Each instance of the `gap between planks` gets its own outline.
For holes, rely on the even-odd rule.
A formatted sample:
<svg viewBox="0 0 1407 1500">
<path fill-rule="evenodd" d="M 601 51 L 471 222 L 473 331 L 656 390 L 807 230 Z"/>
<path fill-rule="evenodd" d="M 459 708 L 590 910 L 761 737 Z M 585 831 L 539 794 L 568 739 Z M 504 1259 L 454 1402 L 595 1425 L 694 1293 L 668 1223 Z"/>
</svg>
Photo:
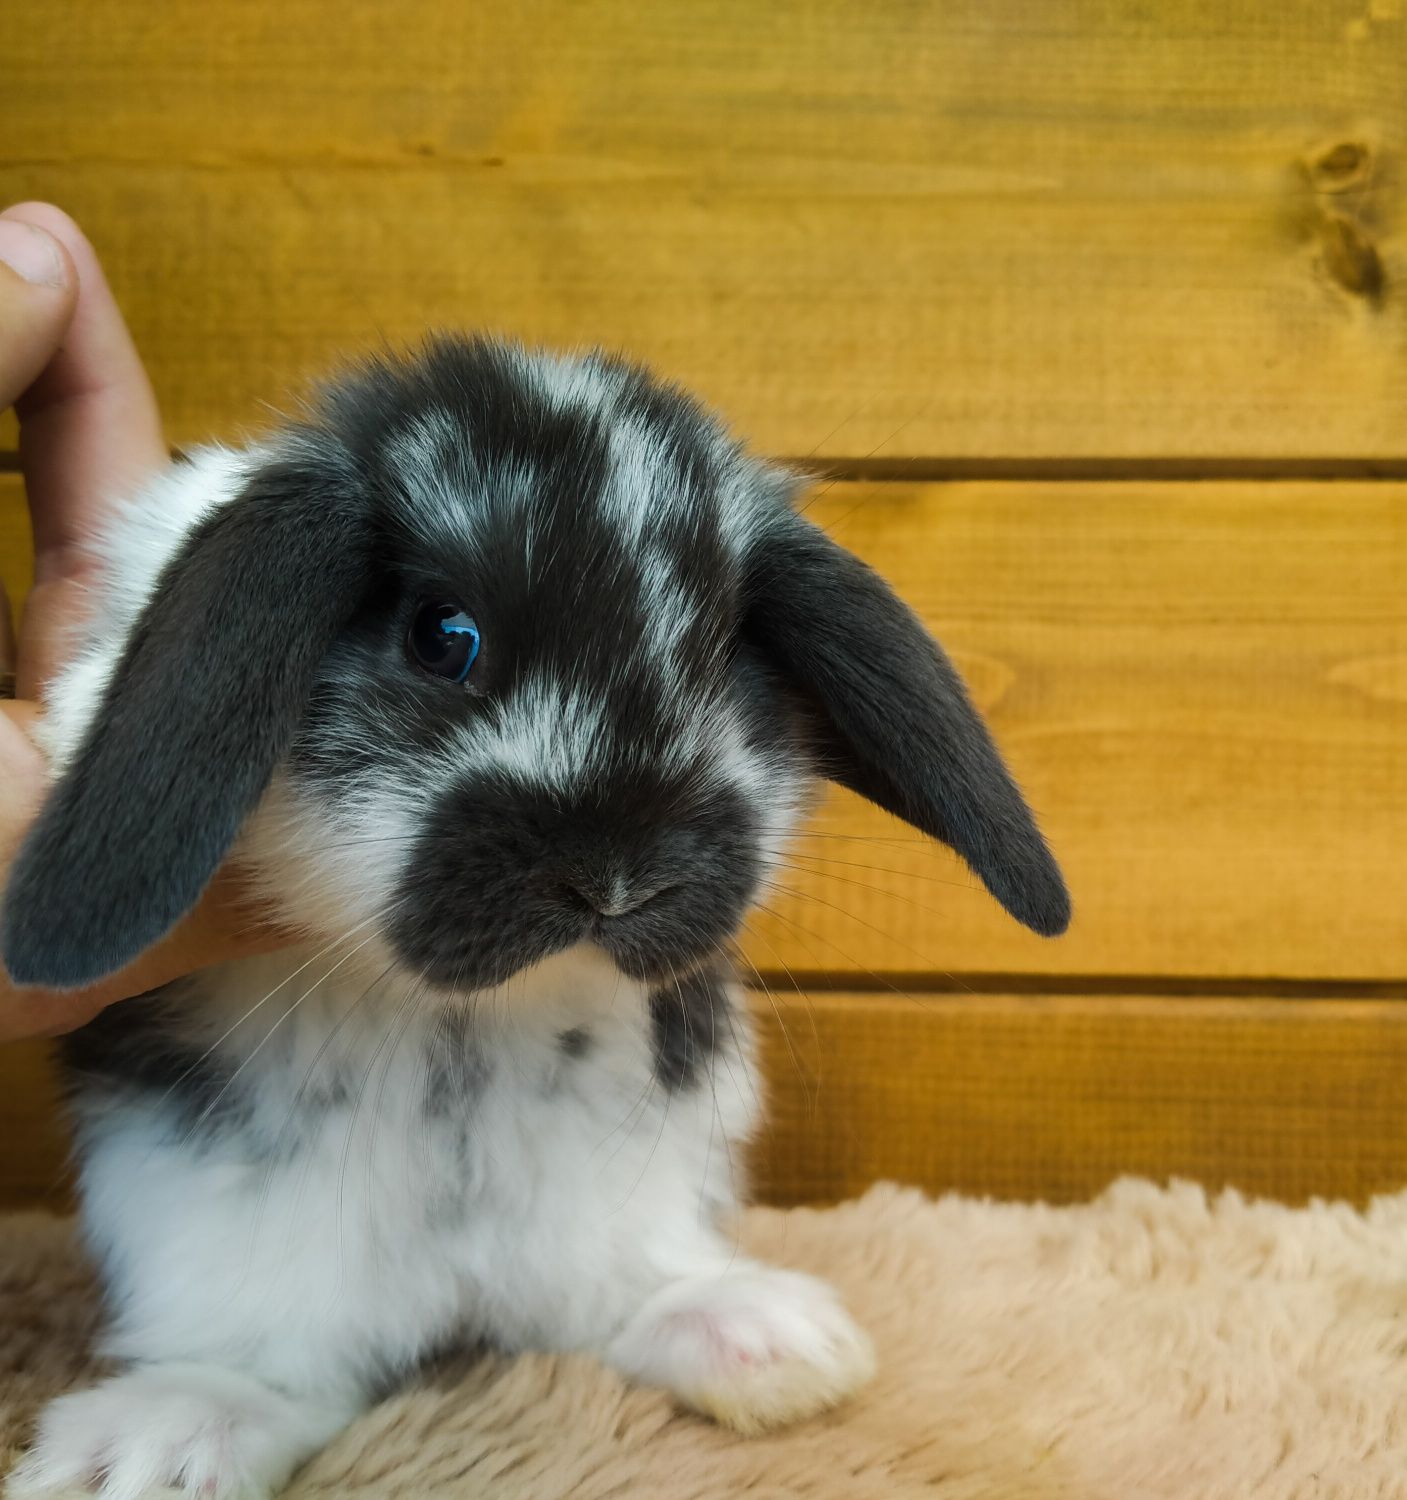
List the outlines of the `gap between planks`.
<svg viewBox="0 0 1407 1500">
<path fill-rule="evenodd" d="M 880 482 L 1044 481 L 1048 482 L 1189 481 L 1273 481 L 1407 480 L 1407 460 L 1337 457 L 1295 459 L 1272 457 L 1059 457 L 1007 458 L 936 457 L 887 459 L 868 456 L 816 458 L 808 455 L 780 455 L 774 460 L 807 476 L 813 483 Z M 0 474 L 20 472 L 20 455 L 15 449 L 0 450 Z M 172 459 L 183 457 L 177 448 Z"/>
<path fill-rule="evenodd" d="M 852 969 L 828 971 L 796 969 L 785 972 L 763 966 L 746 966 L 777 999 L 794 999 L 798 990 L 808 994 L 853 993 L 859 988 L 889 998 L 940 996 L 1044 995 L 1066 997 L 1182 999 L 1369 1000 L 1407 1001 L 1407 978 L 1364 980 L 1254 976 L 1182 976 L 1170 974 L 1119 974 L 988 972 L 909 972 L 891 969 L 879 974 Z M 746 982 L 755 990 L 758 986 L 750 977 Z"/>
</svg>

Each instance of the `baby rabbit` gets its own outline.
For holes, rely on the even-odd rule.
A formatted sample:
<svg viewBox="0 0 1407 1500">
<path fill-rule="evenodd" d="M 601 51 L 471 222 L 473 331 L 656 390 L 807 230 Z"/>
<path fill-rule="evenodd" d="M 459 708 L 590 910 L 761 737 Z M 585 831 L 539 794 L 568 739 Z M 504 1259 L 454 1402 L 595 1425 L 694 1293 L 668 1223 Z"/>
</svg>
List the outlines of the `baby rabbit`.
<svg viewBox="0 0 1407 1500">
<path fill-rule="evenodd" d="M 451 1342 L 585 1352 L 746 1433 L 805 1417 L 844 1399 L 871 1374 L 871 1346 L 825 1284 L 742 1256 L 730 1234 L 740 1151 L 757 1118 L 747 1016 L 727 959 L 744 914 L 821 776 L 844 784 L 957 850 L 1011 915 L 1045 935 L 1066 927 L 1070 904 L 1059 872 L 948 659 L 877 575 L 794 511 L 795 479 L 744 453 L 694 401 L 635 367 L 600 355 L 560 358 L 497 342 L 442 337 L 413 359 L 377 359 L 324 390 L 309 418 L 244 451 L 208 448 L 172 468 L 122 510 L 100 550 L 105 569 L 81 652 L 51 692 L 45 730 L 56 783 L 13 871 L 0 922 L 0 954 L 16 982 L 74 987 L 114 971 L 173 926 L 231 852 L 302 949 L 222 966 L 108 1010 L 65 1043 L 87 1237 L 107 1283 L 112 1321 L 105 1347 L 126 1369 L 49 1407 L 10 1492 L 33 1496 L 76 1485 L 121 1500 L 164 1486 L 215 1500 L 263 1496 L 416 1363 Z"/>
</svg>

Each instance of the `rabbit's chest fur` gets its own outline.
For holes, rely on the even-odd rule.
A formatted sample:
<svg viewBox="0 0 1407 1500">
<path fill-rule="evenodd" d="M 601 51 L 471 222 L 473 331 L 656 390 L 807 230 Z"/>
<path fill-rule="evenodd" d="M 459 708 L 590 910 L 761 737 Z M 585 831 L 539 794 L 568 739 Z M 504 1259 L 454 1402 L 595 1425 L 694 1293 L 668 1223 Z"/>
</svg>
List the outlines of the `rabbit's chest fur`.
<svg viewBox="0 0 1407 1500">
<path fill-rule="evenodd" d="M 333 1368 L 370 1387 L 449 1341 L 482 1339 L 509 1348 L 590 1346 L 627 1314 L 638 1294 L 630 1257 L 661 1222 L 714 1222 L 733 1202 L 731 1167 L 751 1121 L 754 1097 L 740 1014 L 718 1012 L 721 1033 L 681 1037 L 647 991 L 578 952 L 463 1005 L 430 1004 L 409 979 L 369 989 L 366 977 L 332 976 L 311 988 L 299 977 L 250 1010 L 305 959 L 297 954 L 227 966 L 198 981 L 158 1015 L 117 1006 L 100 1036 L 77 1048 L 86 1228 L 114 1275 L 113 1353 L 128 1354 L 125 1329 L 139 1329 L 144 1358 L 164 1343 L 190 1359 L 194 1318 L 203 1359 L 232 1359 L 294 1389 L 324 1380 Z M 84 1056 L 101 1050 L 109 1076 L 94 1076 Z"/>
</svg>

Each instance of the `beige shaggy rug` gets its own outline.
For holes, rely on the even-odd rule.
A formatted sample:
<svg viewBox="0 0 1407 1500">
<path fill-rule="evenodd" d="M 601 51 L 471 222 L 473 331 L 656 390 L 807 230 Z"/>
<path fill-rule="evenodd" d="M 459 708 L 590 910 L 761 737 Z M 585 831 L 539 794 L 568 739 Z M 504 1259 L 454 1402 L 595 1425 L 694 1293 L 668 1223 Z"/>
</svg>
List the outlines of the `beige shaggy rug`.
<svg viewBox="0 0 1407 1500">
<path fill-rule="evenodd" d="M 490 1497 L 496 1500 L 604 1500 L 608 1497 L 713 1500 L 736 1496 L 1028 1500 L 1407 1497 L 1407 1194 L 1380 1199 L 1363 1215 L 1336 1204 L 1295 1211 L 1226 1194 L 1210 1202 L 1198 1187 L 1123 1181 L 1084 1207 L 1000 1205 L 879 1186 L 861 1200 L 829 1211 L 751 1211 L 742 1237 L 761 1254 L 832 1278 L 876 1339 L 879 1379 L 847 1409 L 781 1434 L 749 1441 L 674 1411 L 663 1396 L 631 1388 L 584 1358 L 471 1359 L 438 1369 L 361 1420 L 300 1474 L 290 1497 Z M 63 1222 L 20 1216 L 0 1223 L 0 1467 L 8 1467 L 40 1401 L 91 1373 L 84 1349 L 97 1323 L 91 1285 Z"/>
</svg>

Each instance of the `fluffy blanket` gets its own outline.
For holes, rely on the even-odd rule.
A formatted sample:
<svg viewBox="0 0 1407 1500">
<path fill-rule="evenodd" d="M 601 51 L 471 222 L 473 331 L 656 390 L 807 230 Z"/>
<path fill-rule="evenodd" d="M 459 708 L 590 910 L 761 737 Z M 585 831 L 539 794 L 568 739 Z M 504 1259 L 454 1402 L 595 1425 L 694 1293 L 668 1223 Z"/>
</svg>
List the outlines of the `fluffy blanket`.
<svg viewBox="0 0 1407 1500">
<path fill-rule="evenodd" d="M 289 1497 L 491 1497 L 495 1500 L 778 1497 L 1078 1500 L 1407 1497 L 1407 1194 L 1379 1199 L 1364 1213 L 1325 1203 L 1297 1209 L 1128 1180 L 1083 1206 L 1006 1205 L 877 1186 L 861 1200 L 825 1211 L 753 1209 L 743 1224 L 743 1241 L 769 1258 L 831 1277 L 875 1338 L 881 1373 L 863 1397 L 825 1419 L 762 1439 L 742 1439 L 675 1411 L 664 1396 L 633 1388 L 582 1358 L 466 1359 L 434 1369 L 360 1421 L 298 1475 Z M 87 1352 L 98 1318 L 92 1286 L 67 1224 L 50 1218 L 0 1220 L 0 1470 L 13 1458 L 40 1401 L 93 1373 Z"/>
</svg>

